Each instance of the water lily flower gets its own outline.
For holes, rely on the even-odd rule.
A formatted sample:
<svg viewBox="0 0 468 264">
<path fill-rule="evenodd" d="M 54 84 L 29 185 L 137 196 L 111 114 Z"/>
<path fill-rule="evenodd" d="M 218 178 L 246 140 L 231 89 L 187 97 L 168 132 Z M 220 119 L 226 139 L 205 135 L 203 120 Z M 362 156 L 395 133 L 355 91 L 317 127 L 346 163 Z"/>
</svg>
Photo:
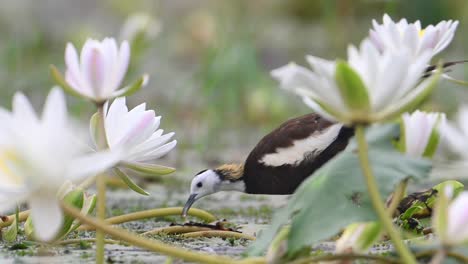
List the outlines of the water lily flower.
<svg viewBox="0 0 468 264">
<path fill-rule="evenodd" d="M 130 48 L 127 41 L 123 41 L 119 48 L 114 38 L 106 38 L 102 41 L 98 41 L 93 39 L 88 39 L 84 45 L 79 56 L 73 44 L 69 43 L 66 45 L 65 56 L 66 68 L 65 79 L 55 67 L 52 68 L 52 74 L 59 85 L 71 94 L 86 98 L 100 104 L 109 99 L 129 94 L 134 92 L 146 84 L 148 77 L 145 75 L 139 79 L 132 85 L 119 89 L 127 71 L 130 58 Z"/>
<path fill-rule="evenodd" d="M 441 128 L 441 132 L 443 135 L 444 140 L 452 150 L 453 150 L 465 159 L 468 159 L 468 105 L 463 105 L 460 109 L 457 116 L 457 120 L 458 125 L 453 124 L 449 123 Z"/>
<path fill-rule="evenodd" d="M 67 180 L 79 181 L 88 176 L 94 175 L 114 165 L 118 160 L 118 153 L 103 152 L 95 153 L 89 153 L 87 149 L 74 138 L 67 112 L 64 94 L 59 88 L 54 88 L 47 98 L 41 118 L 38 117 L 26 97 L 20 93 L 16 93 L 13 99 L 13 112 L 0 108 L 0 121 L 2 125 L 0 132 L 0 212 L 4 213 L 16 207 L 17 203 L 26 202 L 30 208 L 32 221 L 36 229 L 37 238 L 46 241 L 53 239 L 60 229 L 63 219 L 59 199 L 61 187 Z"/>
<path fill-rule="evenodd" d="M 346 124 L 369 123 L 396 117 L 402 113 L 416 107 L 433 89 L 440 75 L 436 74 L 424 80 L 420 80 L 431 57 L 431 53 L 427 51 L 423 52 L 419 57 L 412 58 L 407 50 L 402 50 L 398 53 L 385 50 L 382 54 L 370 40 L 365 39 L 358 48 L 351 45 L 348 49 L 348 61 L 330 61 L 307 55 L 307 60 L 313 71 L 292 63 L 272 71 L 272 76 L 280 81 L 281 87 L 294 92 L 303 97 L 305 103 L 315 111 L 324 117 L 334 121 L 339 121 Z"/>
<path fill-rule="evenodd" d="M 162 129 L 158 129 L 160 124 L 161 116 L 156 116 L 154 110 L 146 110 L 146 103 L 141 104 L 129 111 L 126 105 L 126 100 L 124 96 L 116 99 L 109 107 L 107 103 L 104 107 L 104 123 L 106 142 L 111 151 L 118 151 L 122 153 L 120 165 L 144 173 L 154 173 L 173 172 L 172 168 L 165 167 L 148 163 L 149 161 L 157 159 L 165 155 L 173 149 L 177 145 L 177 140 L 170 141 L 174 134 L 173 132 L 164 134 Z M 96 135 L 97 127 L 97 122 L 91 122 L 91 134 Z"/>
<path fill-rule="evenodd" d="M 445 125 L 446 119 L 444 113 L 428 113 L 417 110 L 411 114 L 405 112 L 402 116 L 402 137 L 400 143 L 401 151 L 406 153 L 411 156 L 416 157 L 432 157 L 436 152 L 439 145 L 440 137 L 439 128 Z"/>
<path fill-rule="evenodd" d="M 433 225 L 437 234 L 443 243 L 447 245 L 456 245 L 468 243 L 468 191 L 463 191 L 454 200 L 448 203 L 448 206 L 442 206 L 442 202 L 438 201 L 439 203 L 434 214 L 437 217 L 433 217 Z M 445 204 L 452 197 L 446 197 Z"/>
<path fill-rule="evenodd" d="M 370 39 L 378 49 L 381 52 L 388 50 L 398 51 L 402 49 L 408 49 L 413 56 L 418 56 L 426 51 L 430 51 L 432 57 L 433 56 L 445 49 L 449 45 L 453 38 L 459 22 L 450 20 L 439 22 L 436 26 L 430 25 L 422 29 L 420 21 L 409 23 L 406 19 L 402 19 L 398 22 L 394 22 L 386 13 L 383 17 L 383 23 L 379 24 L 377 21 L 373 20 L 373 29 L 370 30 Z"/>
</svg>

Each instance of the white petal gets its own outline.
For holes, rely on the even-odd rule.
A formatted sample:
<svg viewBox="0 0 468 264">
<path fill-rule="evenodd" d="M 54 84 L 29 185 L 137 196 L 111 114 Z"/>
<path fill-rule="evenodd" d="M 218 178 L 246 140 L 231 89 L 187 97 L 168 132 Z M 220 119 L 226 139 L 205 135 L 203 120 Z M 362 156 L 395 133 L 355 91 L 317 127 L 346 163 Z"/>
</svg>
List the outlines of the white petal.
<svg viewBox="0 0 468 264">
<path fill-rule="evenodd" d="M 449 205 L 448 213 L 448 217 L 447 234 L 448 239 L 454 240 L 456 242 L 463 242 L 468 241 L 468 192 L 464 191 Z"/>
<path fill-rule="evenodd" d="M 448 145 L 450 148 L 466 158 L 468 158 L 468 142 L 467 135 L 465 135 L 461 133 L 455 128 L 451 125 L 449 124 L 445 124 L 447 125 L 440 127 L 440 131 L 442 135 L 443 143 Z"/>
<path fill-rule="evenodd" d="M 106 68 L 105 58 L 104 51 L 101 44 L 99 42 L 92 40 L 88 40 L 83 47 L 81 54 L 81 66 L 83 79 L 92 89 L 94 94 L 97 98 L 101 98 L 105 95 L 105 91 L 103 87 L 106 74 L 109 74 Z"/>
<path fill-rule="evenodd" d="M 124 127 L 128 125 L 124 120 L 124 119 L 128 112 L 128 109 L 126 105 L 126 101 L 125 97 L 119 97 L 114 100 L 109 109 L 105 117 L 105 124 L 107 140 L 111 148 L 117 144 L 121 139 Z"/>
<path fill-rule="evenodd" d="M 132 156 L 133 158 L 137 158 L 148 153 L 166 143 L 174 136 L 173 132 L 162 136 L 154 137 L 153 136 L 149 139 L 141 144 L 140 144 L 134 148 L 133 148 L 131 157 Z"/>
<path fill-rule="evenodd" d="M 123 79 L 125 75 L 126 74 L 130 59 L 130 47 L 128 42 L 126 41 L 125 41 L 121 44 L 118 56 L 118 62 L 117 67 L 118 67 L 116 72 L 115 81 L 116 85 L 119 86 Z"/>
<path fill-rule="evenodd" d="M 131 118 L 130 123 L 128 123 L 123 136 L 117 144 L 120 145 L 133 146 L 138 144 L 150 137 L 155 128 L 156 123 L 154 111 L 145 111 L 145 112 Z"/>
<path fill-rule="evenodd" d="M 65 61 L 67 68 L 65 75 L 66 80 L 70 86 L 71 86 L 76 90 L 84 95 L 91 96 L 92 92 L 89 86 L 86 85 L 83 81 L 82 72 L 81 74 L 80 65 L 77 52 L 75 48 L 72 43 L 67 43 L 65 54 Z"/>
<path fill-rule="evenodd" d="M 35 234 L 39 240 L 45 241 L 49 241 L 55 238 L 61 227 L 63 222 L 63 214 L 60 207 L 59 202 L 57 198 L 55 193 L 51 194 L 39 194 L 35 195 L 29 199 L 28 203 L 31 211 L 32 222 L 35 228 Z"/>
<path fill-rule="evenodd" d="M 21 92 L 16 92 L 13 98 L 13 110 L 12 110 L 15 117 L 15 119 L 22 120 L 25 122 L 38 122 L 37 117 L 35 112 L 32 106 L 29 101 Z"/>
<path fill-rule="evenodd" d="M 68 167 L 66 175 L 69 180 L 76 182 L 81 180 L 87 177 L 94 176 L 106 170 L 111 168 L 115 165 L 124 157 L 124 153 L 120 150 L 113 150 L 111 151 L 103 151 L 89 154 L 75 159 Z"/>
<path fill-rule="evenodd" d="M 337 119 L 327 112 L 322 108 L 314 101 L 308 97 L 303 97 L 303 102 L 308 106 L 313 109 L 314 112 L 318 114 L 324 118 L 329 120 L 330 121 L 335 122 L 339 121 Z"/>
<path fill-rule="evenodd" d="M 42 121 L 47 124 L 57 126 L 62 126 L 66 125 L 67 117 L 67 111 L 65 99 L 65 95 L 61 89 L 55 86 L 49 93 L 44 108 L 42 116 Z"/>
<path fill-rule="evenodd" d="M 169 152 L 176 146 L 177 142 L 178 141 L 174 140 L 162 146 L 142 157 L 135 161 L 142 162 L 157 159 L 165 155 Z"/>
</svg>

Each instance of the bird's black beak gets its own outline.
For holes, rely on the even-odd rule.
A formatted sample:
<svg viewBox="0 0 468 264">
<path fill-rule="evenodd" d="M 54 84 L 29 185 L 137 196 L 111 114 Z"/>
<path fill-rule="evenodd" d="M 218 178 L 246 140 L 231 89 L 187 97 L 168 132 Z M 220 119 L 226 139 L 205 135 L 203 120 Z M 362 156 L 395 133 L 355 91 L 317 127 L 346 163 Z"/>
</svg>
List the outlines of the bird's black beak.
<svg viewBox="0 0 468 264">
<path fill-rule="evenodd" d="M 182 216 L 185 217 L 187 216 L 187 213 L 190 208 L 192 205 L 196 200 L 196 198 L 197 194 L 191 194 L 188 199 L 182 211 Z"/>
</svg>

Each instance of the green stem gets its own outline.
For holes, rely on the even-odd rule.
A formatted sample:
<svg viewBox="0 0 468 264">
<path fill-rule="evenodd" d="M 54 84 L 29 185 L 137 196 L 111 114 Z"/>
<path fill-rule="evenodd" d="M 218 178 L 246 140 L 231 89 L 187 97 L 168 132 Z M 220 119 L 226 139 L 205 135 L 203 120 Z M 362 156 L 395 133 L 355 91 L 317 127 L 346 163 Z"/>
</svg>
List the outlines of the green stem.
<svg viewBox="0 0 468 264">
<path fill-rule="evenodd" d="M 359 124 L 356 128 L 356 137 L 358 144 L 359 157 L 363 173 L 367 186 L 370 198 L 374 208 L 387 233 L 390 237 L 396 249 L 405 264 L 417 264 L 416 260 L 404 243 L 400 234 L 393 225 L 390 215 L 386 212 L 385 207 L 378 189 L 378 186 L 372 172 L 368 157 L 368 147 L 365 136 L 365 127 Z"/>
<path fill-rule="evenodd" d="M 394 215 L 397 208 L 402 199 L 404 198 L 408 182 L 408 179 L 406 179 L 399 183 L 399 184 L 393 194 L 392 197 L 390 205 L 388 207 L 388 211 L 390 215 Z"/>
<path fill-rule="evenodd" d="M 105 222 L 109 224 L 118 224 L 147 218 L 160 217 L 172 215 L 181 215 L 183 208 L 181 207 L 173 207 L 171 208 L 165 208 L 153 209 L 142 211 L 135 212 L 123 215 L 112 217 L 105 219 Z M 212 222 L 216 220 L 216 217 L 206 211 L 194 208 L 191 208 L 188 212 L 189 215 L 197 217 L 207 222 Z M 78 230 L 93 230 L 93 227 L 89 226 L 81 226 Z"/>
<path fill-rule="evenodd" d="M 76 244 L 84 242 L 88 242 L 92 243 L 97 241 L 96 240 L 95 238 L 80 238 L 76 239 L 70 239 L 58 241 L 53 244 L 60 245 L 65 245 Z M 107 239 L 105 239 L 105 243 L 108 244 L 113 244 L 128 245 L 128 244 L 117 240 Z"/>
<path fill-rule="evenodd" d="M 97 192 L 97 218 L 101 221 L 105 219 L 106 215 L 106 190 L 105 175 L 103 174 L 98 175 L 96 180 Z M 104 233 L 100 230 L 96 230 L 96 264 L 104 264 L 104 251 L 105 241 Z"/>
<path fill-rule="evenodd" d="M 233 259 L 221 256 L 212 255 L 208 255 L 205 253 L 201 253 L 190 251 L 163 243 L 155 240 L 151 240 L 126 231 L 119 228 L 115 228 L 107 224 L 101 220 L 92 218 L 83 214 L 78 210 L 64 203 L 60 204 L 67 215 L 68 214 L 79 220 L 81 222 L 85 224 L 94 226 L 97 229 L 115 238 L 129 243 L 135 246 L 147 249 L 152 251 L 161 253 L 175 258 L 179 258 L 187 261 L 203 263 L 237 263 L 237 261 Z M 244 263 L 249 263 L 246 261 L 241 261 Z"/>
<path fill-rule="evenodd" d="M 463 263 L 468 263 L 468 256 L 465 256 L 461 254 L 451 251 L 446 250 L 444 253 L 445 253 L 447 257 L 453 258 L 457 260 L 458 262 Z M 426 250 L 428 251 L 423 251 L 415 254 L 416 258 L 422 258 L 427 257 L 434 256 L 438 254 L 439 250 Z"/>
<path fill-rule="evenodd" d="M 97 212 L 97 218 L 100 220 L 104 220 L 106 216 L 106 175 L 102 173 L 96 176 L 97 200 L 97 204 L 96 208 Z M 97 105 L 99 120 L 99 124 L 100 128 L 99 138 L 97 141 L 98 149 L 105 149 L 107 144 L 105 133 L 104 120 L 104 108 L 102 103 Z M 96 235 L 96 264 L 104 264 L 105 244 L 105 235 L 101 230 L 97 230 Z"/>
<path fill-rule="evenodd" d="M 397 264 L 401 263 L 399 260 L 391 257 L 386 257 L 377 255 L 373 255 L 359 254 L 349 253 L 351 254 L 330 255 L 318 256 L 308 257 L 296 260 L 297 261 L 290 262 L 290 264 L 298 264 L 315 263 L 319 263 L 327 261 L 342 260 L 354 260 L 361 259 L 370 260 L 374 260 L 381 263 Z"/>
<path fill-rule="evenodd" d="M 245 234 L 232 231 L 211 230 L 207 230 L 203 231 L 197 231 L 193 232 L 185 233 L 180 236 L 188 238 L 203 237 L 210 237 L 229 238 L 244 239 L 249 240 L 253 240 L 257 239 L 253 236 Z"/>
</svg>

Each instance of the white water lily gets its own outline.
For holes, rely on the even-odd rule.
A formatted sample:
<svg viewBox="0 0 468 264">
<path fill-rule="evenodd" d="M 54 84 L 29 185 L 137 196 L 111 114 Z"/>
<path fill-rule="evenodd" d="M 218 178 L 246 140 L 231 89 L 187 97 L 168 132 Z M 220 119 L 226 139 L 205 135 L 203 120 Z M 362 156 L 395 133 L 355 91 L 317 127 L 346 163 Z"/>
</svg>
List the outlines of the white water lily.
<svg viewBox="0 0 468 264">
<path fill-rule="evenodd" d="M 443 243 L 447 245 L 456 245 L 468 243 L 468 192 L 466 191 L 460 193 L 453 201 L 449 202 L 451 197 L 450 190 L 446 190 L 444 195 L 448 198 L 443 201 L 437 201 L 439 202 L 434 213 L 436 217 L 433 217 L 433 225 L 437 234 Z M 445 206 L 441 203 L 448 203 Z"/>
<path fill-rule="evenodd" d="M 3 213 L 14 208 L 18 203 L 26 202 L 30 208 L 32 221 L 36 229 L 37 238 L 46 241 L 53 239 L 60 229 L 63 219 L 59 200 L 61 186 L 68 180 L 78 181 L 88 176 L 94 175 L 114 165 L 118 161 L 119 153 L 87 153 L 85 148 L 75 140 L 68 116 L 63 92 L 59 88 L 54 88 L 47 98 L 41 118 L 38 117 L 26 97 L 20 93 L 14 94 L 12 113 L 0 107 L 0 121 L 3 125 L 0 132 L 0 211 Z"/>
<path fill-rule="evenodd" d="M 436 152 L 439 145 L 440 137 L 440 133 L 439 128 L 445 126 L 446 118 L 444 113 L 427 113 L 418 110 L 410 114 L 406 113 L 402 115 L 403 135 L 401 143 L 400 141 L 401 150 L 411 156 L 416 157 L 432 157 Z"/>
<path fill-rule="evenodd" d="M 457 124 L 453 124 L 449 123 L 443 127 L 441 132 L 443 133 L 444 141 L 448 144 L 450 148 L 456 152 L 466 160 L 468 157 L 468 105 L 463 105 L 460 109 L 457 116 L 457 121 L 456 119 Z"/>
<path fill-rule="evenodd" d="M 116 150 L 124 153 L 120 160 L 128 167 L 135 168 L 143 166 L 148 167 L 145 163 L 149 161 L 157 159 L 165 155 L 173 149 L 177 145 L 177 140 L 170 141 L 174 134 L 173 132 L 169 133 L 163 135 L 163 130 L 159 128 L 161 117 L 155 115 L 154 110 L 146 110 L 146 103 L 141 104 L 129 111 L 126 105 L 126 101 L 125 97 L 116 98 L 110 106 L 106 104 L 104 108 L 105 117 L 104 118 L 104 124 L 108 148 L 112 151 Z M 91 129 L 93 132 L 95 129 L 92 124 Z"/>
<path fill-rule="evenodd" d="M 423 100 L 430 92 L 439 78 L 439 73 L 424 80 L 420 80 L 431 57 L 431 53 L 427 51 L 417 57 L 411 57 L 408 51 L 402 50 L 398 53 L 390 51 L 379 52 L 377 48 L 371 41 L 365 39 L 358 49 L 352 45 L 348 49 L 348 61 L 330 61 L 307 55 L 307 59 L 313 71 L 292 63 L 272 71 L 272 76 L 280 81 L 281 87 L 294 92 L 303 97 L 305 103 L 318 113 L 328 119 L 345 123 L 368 123 L 393 118 L 406 111 L 413 108 Z"/>
<path fill-rule="evenodd" d="M 380 52 L 391 50 L 398 53 L 401 49 L 406 49 L 414 56 L 418 56 L 429 50 L 432 56 L 433 56 L 445 49 L 449 45 L 453 38 L 459 22 L 450 20 L 440 22 L 436 25 L 430 25 L 422 29 L 420 21 L 409 23 L 405 18 L 395 23 L 386 13 L 383 17 L 383 23 L 379 24 L 377 21 L 373 20 L 373 29 L 370 30 L 370 39 L 376 46 Z"/>
<path fill-rule="evenodd" d="M 447 231 L 447 237 L 450 241 L 450 242 L 455 244 L 466 243 L 468 242 L 468 192 L 465 191 L 458 195 L 450 204 L 448 208 Z"/>
<path fill-rule="evenodd" d="M 135 84 L 121 89 L 119 89 L 127 71 L 130 58 L 130 48 L 127 41 L 123 41 L 119 48 L 114 38 L 106 38 L 102 41 L 98 41 L 93 39 L 88 39 L 82 48 L 80 58 L 73 44 L 68 43 L 66 48 L 65 55 L 66 68 L 65 79 L 66 83 L 64 84 L 61 76 L 55 76 L 59 74 L 54 72 L 54 76 L 58 81 L 60 85 L 71 93 L 79 95 L 102 104 L 106 100 L 120 96 L 130 91 L 134 91 L 145 85 L 147 81 L 146 75 Z"/>
</svg>

